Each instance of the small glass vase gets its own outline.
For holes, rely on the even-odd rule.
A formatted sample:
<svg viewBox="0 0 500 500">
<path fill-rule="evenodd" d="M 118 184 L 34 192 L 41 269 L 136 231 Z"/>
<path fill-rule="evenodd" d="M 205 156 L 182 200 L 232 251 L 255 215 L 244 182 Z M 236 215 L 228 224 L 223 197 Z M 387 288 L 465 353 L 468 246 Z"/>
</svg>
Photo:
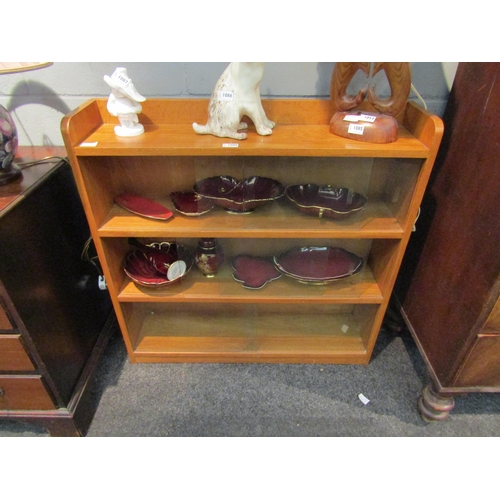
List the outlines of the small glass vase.
<svg viewBox="0 0 500 500">
<path fill-rule="evenodd" d="M 203 238 L 199 240 L 195 256 L 195 262 L 200 271 L 207 277 L 210 278 L 215 276 L 220 268 L 224 260 L 224 253 L 222 247 L 220 246 L 215 238 Z"/>
</svg>

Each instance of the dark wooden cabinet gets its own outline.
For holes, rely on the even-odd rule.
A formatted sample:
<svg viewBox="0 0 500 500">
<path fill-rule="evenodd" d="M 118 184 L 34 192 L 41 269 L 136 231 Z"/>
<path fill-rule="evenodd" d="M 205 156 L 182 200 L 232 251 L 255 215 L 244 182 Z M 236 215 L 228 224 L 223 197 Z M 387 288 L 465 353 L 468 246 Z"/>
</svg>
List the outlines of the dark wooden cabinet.
<svg viewBox="0 0 500 500">
<path fill-rule="evenodd" d="M 108 292 L 98 288 L 98 272 L 91 263 L 82 259 L 82 251 L 89 236 L 89 231 L 70 167 L 64 160 L 50 164 L 41 164 L 26 170 L 21 181 L 0 187 L 0 359 L 0 418 L 28 420 L 46 426 L 51 435 L 68 436 L 85 434 L 91 421 L 92 413 L 87 391 L 93 370 L 114 326 L 111 303 Z"/>
<path fill-rule="evenodd" d="M 424 418 L 431 420 L 445 419 L 454 404 L 453 396 L 470 392 L 500 392 L 500 124 L 497 116 L 500 105 L 500 63 L 460 63 L 444 117 L 445 132 L 428 190 L 422 202 L 422 216 L 417 225 L 417 231 L 410 241 L 395 290 L 405 320 L 416 341 L 427 364 L 432 383 L 424 389 L 419 407 Z"/>
</svg>

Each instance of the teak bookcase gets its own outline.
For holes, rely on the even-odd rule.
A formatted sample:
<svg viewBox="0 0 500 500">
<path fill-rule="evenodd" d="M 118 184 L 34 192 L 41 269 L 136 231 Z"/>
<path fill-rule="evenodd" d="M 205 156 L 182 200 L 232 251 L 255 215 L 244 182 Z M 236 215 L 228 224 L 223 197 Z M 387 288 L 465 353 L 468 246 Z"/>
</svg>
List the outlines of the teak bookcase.
<svg viewBox="0 0 500 500">
<path fill-rule="evenodd" d="M 338 137 L 328 132 L 332 111 L 329 99 L 279 99 L 262 101 L 268 117 L 277 123 L 271 136 L 259 136 L 250 123 L 248 138 L 242 142 L 194 133 L 192 122 L 205 123 L 208 111 L 208 99 L 147 99 L 139 121 L 146 127 L 143 135 L 126 139 L 114 135 L 116 120 L 106 111 L 106 98 L 87 102 L 63 119 L 62 134 L 131 362 L 201 362 L 368 363 L 377 337 L 399 268 L 437 152 L 443 132 L 442 121 L 409 102 L 396 143 L 372 144 Z M 197 181 L 214 175 L 230 175 L 241 180 L 254 174 L 273 178 L 286 185 L 311 183 L 347 187 L 368 197 L 368 203 L 362 212 L 342 221 L 313 218 L 298 211 L 285 197 L 256 209 L 251 215 L 231 215 L 219 207 L 200 217 L 189 217 L 176 213 L 169 221 L 156 221 L 131 214 L 114 203 L 115 196 L 128 191 L 157 201 L 174 210 L 168 195 L 173 191 L 190 190 Z M 232 278 L 231 258 L 241 253 L 270 257 L 295 246 L 340 246 L 366 259 L 362 272 L 329 285 L 316 286 L 303 284 L 284 276 L 259 290 L 247 290 Z M 225 264 L 215 278 L 205 278 L 195 266 L 178 285 L 155 289 L 138 287 L 127 278 L 121 266 L 129 249 L 128 237 L 135 237 L 145 241 L 174 241 L 195 248 L 200 237 L 217 237 L 226 254 Z"/>
</svg>

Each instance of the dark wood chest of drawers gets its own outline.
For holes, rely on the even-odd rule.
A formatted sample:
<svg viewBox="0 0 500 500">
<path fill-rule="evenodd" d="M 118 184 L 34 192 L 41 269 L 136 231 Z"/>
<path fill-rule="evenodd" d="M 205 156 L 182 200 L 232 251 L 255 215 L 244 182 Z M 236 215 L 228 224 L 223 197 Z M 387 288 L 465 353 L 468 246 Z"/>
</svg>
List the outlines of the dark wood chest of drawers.
<svg viewBox="0 0 500 500">
<path fill-rule="evenodd" d="M 98 287 L 98 273 L 94 266 L 81 258 L 82 251 L 90 234 L 69 165 L 64 161 L 54 161 L 25 169 L 22 181 L 0 186 L 0 417 L 30 421 L 45 426 L 52 435 L 65 436 L 85 435 L 93 414 L 87 389 L 95 367 L 114 325 L 109 294 Z M 42 154 L 35 148 L 29 148 L 29 156 Z"/>
<path fill-rule="evenodd" d="M 422 214 L 417 224 L 417 231 L 410 241 L 398 280 L 396 290 L 405 320 L 416 341 L 427 364 L 432 383 L 424 389 L 420 405 L 423 417 L 430 420 L 446 418 L 453 405 L 453 396 L 473 392 L 500 392 L 500 123 L 498 119 L 498 110 L 500 106 L 500 63 L 460 63 L 444 117 L 445 133 L 432 178 L 422 204 Z"/>
</svg>

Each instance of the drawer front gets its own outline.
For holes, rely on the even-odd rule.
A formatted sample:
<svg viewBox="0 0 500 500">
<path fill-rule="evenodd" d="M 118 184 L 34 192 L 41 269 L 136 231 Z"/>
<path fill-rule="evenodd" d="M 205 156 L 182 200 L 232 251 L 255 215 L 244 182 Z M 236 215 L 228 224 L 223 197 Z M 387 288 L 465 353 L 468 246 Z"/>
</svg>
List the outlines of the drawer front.
<svg viewBox="0 0 500 500">
<path fill-rule="evenodd" d="M 0 330 L 7 330 L 5 331 L 13 330 L 13 326 L 8 318 L 6 313 L 2 306 L 1 302 L 0 304 Z"/>
<path fill-rule="evenodd" d="M 0 410 L 52 410 L 56 408 L 45 388 L 39 376 L 10 376 L 0 376 Z"/>
<path fill-rule="evenodd" d="M 462 387 L 478 386 L 485 387 L 500 387 L 500 334 L 480 334 L 477 338 L 454 384 L 454 385 Z"/>
<path fill-rule="evenodd" d="M 34 371 L 35 367 L 28 356 L 21 341 L 19 334 L 0 334 L 0 371 Z"/>
</svg>

